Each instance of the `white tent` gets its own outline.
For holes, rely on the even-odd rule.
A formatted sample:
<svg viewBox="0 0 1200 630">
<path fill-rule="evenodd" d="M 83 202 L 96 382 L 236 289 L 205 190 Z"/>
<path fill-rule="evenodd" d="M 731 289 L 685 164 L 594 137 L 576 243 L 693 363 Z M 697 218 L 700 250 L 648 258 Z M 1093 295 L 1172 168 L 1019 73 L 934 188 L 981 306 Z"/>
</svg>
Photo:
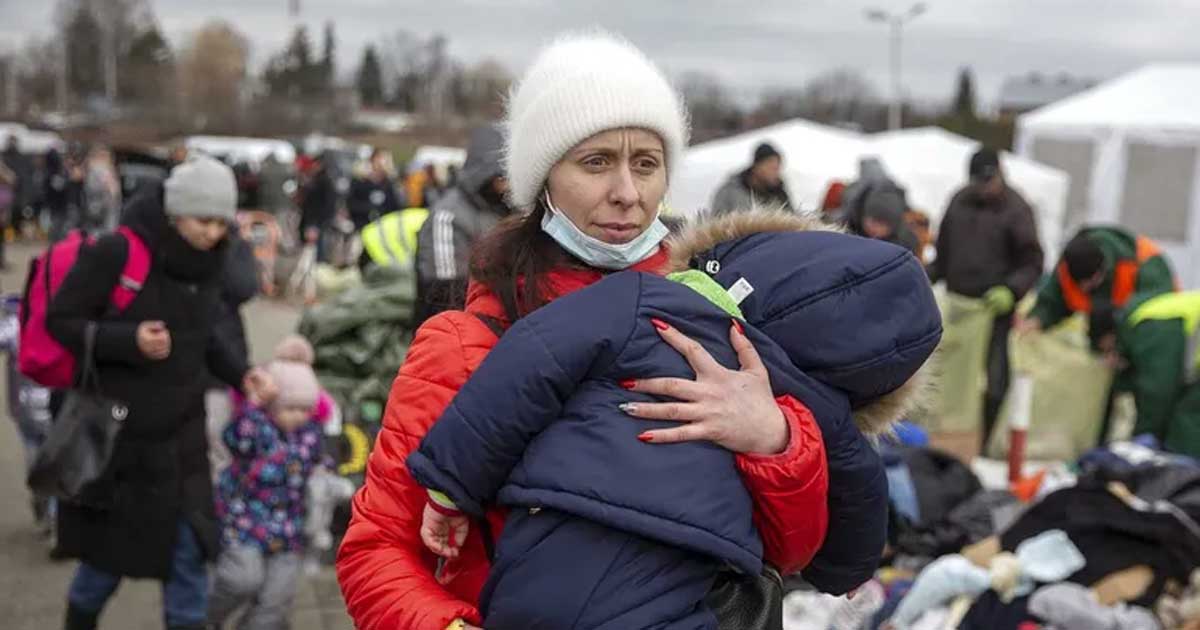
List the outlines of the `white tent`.
<svg viewBox="0 0 1200 630">
<path fill-rule="evenodd" d="M 856 175 L 859 156 L 867 152 L 867 144 L 860 134 L 798 119 L 732 137 L 697 145 L 689 149 L 670 186 L 669 204 L 678 215 L 691 216 L 709 207 L 714 194 L 731 176 L 750 165 L 755 148 L 761 143 L 770 141 L 784 156 L 784 181 L 794 202 L 808 209 L 818 206 L 832 180 L 852 178 Z"/>
<path fill-rule="evenodd" d="M 0 123 L 0 147 L 6 146 L 10 137 L 16 137 L 19 143 L 20 152 L 27 154 L 44 154 L 52 148 L 61 151 L 65 149 L 66 144 L 58 133 L 50 131 L 31 130 L 19 123 Z"/>
<path fill-rule="evenodd" d="M 941 217 L 950 199 L 966 182 L 969 158 L 979 145 L 974 141 L 937 128 L 922 128 L 872 135 L 865 135 L 801 120 L 795 120 L 729 138 L 694 146 L 687 153 L 670 191 L 670 205 L 678 214 L 691 215 L 708 207 L 715 192 L 733 174 L 747 167 L 756 146 L 762 142 L 771 142 L 784 155 L 784 181 L 794 202 L 807 209 L 818 207 L 830 183 L 838 179 L 848 183 L 857 178 L 859 160 L 864 157 L 879 157 L 890 175 L 906 189 L 911 205 L 928 213 L 935 224 Z M 1050 254 L 1056 252 L 1070 177 L 1061 171 L 1006 153 L 1002 160 L 1010 184 L 1022 193 L 1037 212 L 1042 239 Z"/>
<path fill-rule="evenodd" d="M 429 163 L 441 168 L 452 165 L 458 168 L 462 167 L 466 159 L 467 152 L 464 148 L 425 145 L 418 148 L 408 164 L 407 169 L 410 173 L 425 167 Z"/>
<path fill-rule="evenodd" d="M 1153 64 L 1018 118 L 1016 145 L 1019 153 L 1066 170 L 1073 178 L 1063 228 L 1067 235 L 1084 223 L 1116 223 L 1157 240 L 1163 246 L 1185 286 L 1200 287 L 1200 198 L 1196 185 L 1200 175 L 1200 64 Z"/>
<path fill-rule="evenodd" d="M 965 185 L 970 157 L 980 146 L 978 142 L 936 127 L 926 127 L 869 135 L 870 151 L 880 158 L 890 175 L 904 188 L 910 205 L 927 213 L 934 225 L 938 224 L 951 199 Z M 1059 247 L 1062 220 L 1065 210 L 1070 177 L 1062 171 L 1006 152 L 1002 154 L 1002 168 L 1008 184 L 1020 193 L 1033 208 L 1039 225 L 1039 235 L 1047 255 L 1047 264 L 1056 257 Z"/>
<path fill-rule="evenodd" d="M 245 161 L 257 166 L 269 155 L 273 155 L 277 161 L 291 164 L 296 158 L 295 148 L 288 142 L 281 140 L 226 136 L 190 136 L 185 141 L 185 146 L 190 151 L 197 151 L 214 157 L 227 159 L 233 162 Z"/>
</svg>

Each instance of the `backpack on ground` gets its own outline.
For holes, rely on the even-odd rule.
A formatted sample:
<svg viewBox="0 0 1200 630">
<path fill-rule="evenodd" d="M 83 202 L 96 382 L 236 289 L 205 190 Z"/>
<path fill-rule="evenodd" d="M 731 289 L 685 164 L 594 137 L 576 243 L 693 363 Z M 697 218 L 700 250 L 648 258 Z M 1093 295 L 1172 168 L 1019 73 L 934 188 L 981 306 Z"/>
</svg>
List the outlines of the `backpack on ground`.
<svg viewBox="0 0 1200 630">
<path fill-rule="evenodd" d="M 45 253 L 31 261 L 20 308 L 20 341 L 18 355 L 18 366 L 21 373 L 41 385 L 53 388 L 71 388 L 76 382 L 76 357 L 51 336 L 46 326 L 46 316 L 49 305 L 77 260 L 81 249 L 95 244 L 96 236 L 77 230 L 70 233 L 62 240 L 51 245 Z M 111 311 L 118 313 L 123 312 L 132 302 L 142 287 L 149 273 L 151 261 L 150 252 L 143 240 L 130 228 L 120 227 L 116 232 L 124 237 L 128 243 L 128 254 L 118 282 L 113 288 L 109 300 Z"/>
</svg>

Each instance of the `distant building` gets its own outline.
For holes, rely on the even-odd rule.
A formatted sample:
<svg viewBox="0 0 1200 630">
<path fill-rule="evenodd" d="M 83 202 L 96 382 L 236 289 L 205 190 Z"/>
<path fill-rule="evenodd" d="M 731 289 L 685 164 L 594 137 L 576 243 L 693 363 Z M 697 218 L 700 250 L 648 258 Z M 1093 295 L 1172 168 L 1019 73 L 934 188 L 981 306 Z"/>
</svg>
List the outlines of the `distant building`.
<svg viewBox="0 0 1200 630">
<path fill-rule="evenodd" d="M 1079 78 L 1064 74 L 1049 77 L 1035 72 L 1024 76 L 1008 78 L 1001 87 L 999 102 L 1000 115 L 1011 117 L 1042 107 L 1088 89 L 1096 85 L 1096 81 L 1092 79 Z"/>
</svg>

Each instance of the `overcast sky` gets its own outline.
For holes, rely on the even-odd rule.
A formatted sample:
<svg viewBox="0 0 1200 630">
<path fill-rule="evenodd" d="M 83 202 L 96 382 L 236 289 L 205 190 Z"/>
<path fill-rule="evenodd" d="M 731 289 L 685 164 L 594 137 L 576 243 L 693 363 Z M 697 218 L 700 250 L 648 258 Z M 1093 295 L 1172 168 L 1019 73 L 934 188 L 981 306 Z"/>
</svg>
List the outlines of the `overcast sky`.
<svg viewBox="0 0 1200 630">
<path fill-rule="evenodd" d="M 673 74 L 691 70 L 711 72 L 752 99 L 765 86 L 796 86 L 824 70 L 848 66 L 862 73 L 888 95 L 887 29 L 862 17 L 869 6 L 904 12 L 913 2 L 906 0 L 555 0 L 302 0 L 301 20 L 317 35 L 324 20 L 334 19 L 338 35 L 340 72 L 347 74 L 357 65 L 363 46 L 401 28 L 420 34 L 443 33 L 449 38 L 451 54 L 470 63 L 490 56 L 519 72 L 545 40 L 562 30 L 601 26 L 624 34 Z M 958 67 L 966 65 L 974 69 L 980 101 L 994 102 L 1004 77 L 1031 72 L 1067 73 L 1104 79 L 1154 61 L 1200 61 L 1200 39 L 1194 35 L 1200 22 L 1200 0 L 928 0 L 928 11 L 905 28 L 904 82 L 909 93 L 920 100 L 949 99 Z M 283 44 L 294 23 L 287 10 L 289 0 L 150 0 L 166 34 L 176 44 L 209 18 L 227 18 L 253 41 L 258 62 Z M 0 0 L 0 50 L 22 44 L 30 35 L 47 35 L 51 29 L 54 0 Z"/>
</svg>

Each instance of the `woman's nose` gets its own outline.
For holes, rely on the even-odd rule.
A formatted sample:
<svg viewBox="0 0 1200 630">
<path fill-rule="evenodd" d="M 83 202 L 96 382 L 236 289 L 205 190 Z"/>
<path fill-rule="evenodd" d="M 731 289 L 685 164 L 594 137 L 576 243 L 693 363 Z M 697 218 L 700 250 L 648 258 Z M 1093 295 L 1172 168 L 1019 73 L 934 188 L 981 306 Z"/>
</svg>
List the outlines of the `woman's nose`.
<svg viewBox="0 0 1200 630">
<path fill-rule="evenodd" d="M 631 168 L 627 165 L 623 165 L 619 168 L 615 169 L 610 196 L 610 201 L 616 205 L 628 208 L 637 204 L 640 199 L 640 194 L 635 184 L 633 174 Z"/>
</svg>

